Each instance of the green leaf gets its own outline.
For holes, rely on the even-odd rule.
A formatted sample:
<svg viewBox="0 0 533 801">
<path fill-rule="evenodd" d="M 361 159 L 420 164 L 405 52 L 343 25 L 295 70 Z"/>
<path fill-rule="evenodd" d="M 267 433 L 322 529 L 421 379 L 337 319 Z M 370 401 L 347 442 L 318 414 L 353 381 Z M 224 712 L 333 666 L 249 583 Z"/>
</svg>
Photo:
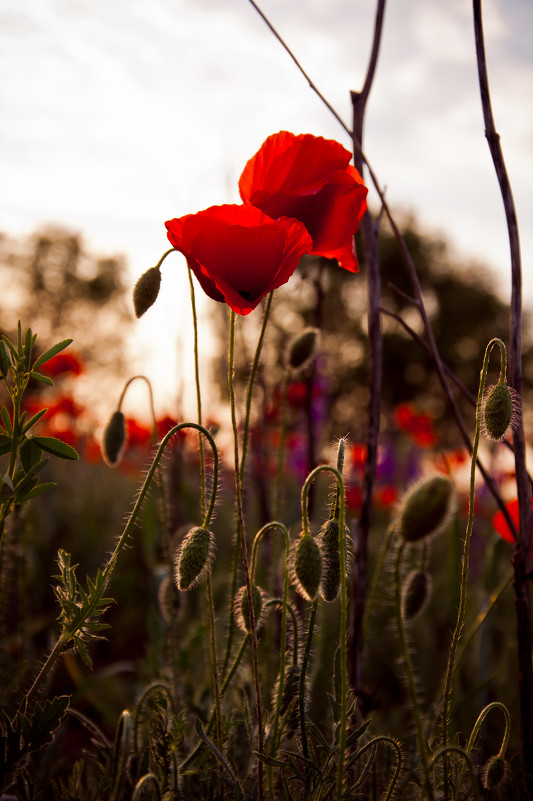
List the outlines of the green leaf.
<svg viewBox="0 0 533 801">
<path fill-rule="evenodd" d="M 8 355 L 4 341 L 0 341 L 0 374 L 5 377 L 7 376 L 9 370 L 10 364 L 9 356 Z"/>
<path fill-rule="evenodd" d="M 54 437 L 35 436 L 31 438 L 42 450 L 58 457 L 71 460 L 77 460 L 79 457 L 77 452 L 73 447 Z"/>
<path fill-rule="evenodd" d="M 25 494 L 17 498 L 19 503 L 24 503 L 30 500 L 43 494 L 50 489 L 54 488 L 56 486 L 56 482 L 46 482 L 38 485 Z"/>
<path fill-rule="evenodd" d="M 9 413 L 6 407 L 2 406 L 0 411 L 0 415 L 5 429 L 8 435 L 11 437 L 13 432 L 12 425 Z"/>
<path fill-rule="evenodd" d="M 81 658 L 88 668 L 92 670 L 93 664 L 87 648 L 84 642 L 77 636 L 75 639 L 75 646 L 78 653 Z"/>
<path fill-rule="evenodd" d="M 5 454 L 10 452 L 11 448 L 11 444 L 10 440 L 5 441 L 5 438 L 3 437 L 0 443 L 0 456 L 5 455 Z"/>
<path fill-rule="evenodd" d="M 38 372 L 32 371 L 31 373 L 31 377 L 40 382 L 50 386 L 53 386 L 54 383 L 52 379 L 48 376 L 46 376 Z"/>
<path fill-rule="evenodd" d="M 287 763 L 283 761 L 279 760 L 255 750 L 254 749 L 254 754 L 265 764 L 274 767 L 282 768 L 283 769 L 287 767 Z"/>
<path fill-rule="evenodd" d="M 350 746 L 358 740 L 364 733 L 371 724 L 371 719 L 369 718 L 359 727 L 354 731 L 350 733 L 346 741 L 346 747 Z"/>
<path fill-rule="evenodd" d="M 46 408 L 44 408 L 31 417 L 24 425 L 22 429 L 22 434 L 24 434 L 38 422 L 38 420 L 49 410 Z"/>
<path fill-rule="evenodd" d="M 24 441 L 19 450 L 20 461 L 26 473 L 40 461 L 42 454 L 42 450 L 38 444 L 31 438 L 29 438 Z"/>
<path fill-rule="evenodd" d="M 56 344 L 46 351 L 37 359 L 33 365 L 33 370 L 39 367 L 48 361 L 67 347 L 72 343 L 73 339 L 66 339 Z"/>
<path fill-rule="evenodd" d="M 60 725 L 61 721 L 65 714 L 70 702 L 70 697 L 65 695 L 51 699 L 47 699 L 43 704 L 37 703 L 31 716 L 21 715 L 22 735 L 24 743 L 27 749 L 31 751 L 36 751 L 43 747 L 51 740 L 54 733 Z"/>
<path fill-rule="evenodd" d="M 12 361 L 14 365 L 18 360 L 18 354 L 16 348 L 9 338 L 5 335 L 2 335 L 2 340 L 4 344 L 8 347 L 12 355 Z"/>
</svg>

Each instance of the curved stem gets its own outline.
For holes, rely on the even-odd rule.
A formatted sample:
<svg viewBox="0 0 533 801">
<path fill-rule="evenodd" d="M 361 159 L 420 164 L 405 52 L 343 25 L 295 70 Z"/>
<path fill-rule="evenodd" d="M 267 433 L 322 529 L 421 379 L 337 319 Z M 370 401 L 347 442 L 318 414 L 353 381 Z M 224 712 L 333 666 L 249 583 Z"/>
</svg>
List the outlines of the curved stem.
<svg viewBox="0 0 533 801">
<path fill-rule="evenodd" d="M 363 746 L 357 753 L 358 757 L 363 755 L 368 750 L 376 747 L 382 742 L 383 742 L 389 745 L 395 750 L 396 756 L 396 765 L 395 770 L 382 801 L 389 801 L 393 796 L 394 789 L 400 775 L 402 764 L 402 754 L 400 745 L 392 737 L 385 735 L 380 735 L 375 737 Z"/>
<path fill-rule="evenodd" d="M 190 290 L 191 307 L 193 323 L 194 341 L 194 361 L 198 424 L 202 425 L 202 412 L 201 393 L 199 371 L 198 327 L 198 323 L 195 299 L 194 285 L 192 278 L 192 271 L 187 264 Z M 199 435 L 199 448 L 201 471 L 201 509 L 203 514 L 205 507 L 206 484 L 205 465 L 203 442 L 201 435 Z"/>
<path fill-rule="evenodd" d="M 455 659 L 464 623 L 466 604 L 469 563 L 470 545 L 474 517 L 475 483 L 476 467 L 481 428 L 482 403 L 488 368 L 490 354 L 494 346 L 498 345 L 501 356 L 501 366 L 500 375 L 505 368 L 504 356 L 505 352 L 505 345 L 499 338 L 493 338 L 486 347 L 480 378 L 476 411 L 476 421 L 471 463 L 469 501 L 468 519 L 464 542 L 460 586 L 459 605 L 456 622 L 450 646 L 447 669 L 444 686 L 442 706 L 442 748 L 448 746 L 448 730 Z M 447 799 L 448 785 L 448 767 L 446 757 L 443 764 L 444 795 Z"/>
<path fill-rule="evenodd" d="M 44 680 L 63 649 L 83 626 L 88 618 L 97 610 L 99 601 L 103 598 L 108 586 L 117 563 L 119 556 L 135 526 L 137 518 L 167 444 L 172 437 L 184 428 L 193 428 L 202 432 L 210 444 L 213 454 L 213 484 L 209 504 L 202 525 L 203 529 L 209 527 L 214 508 L 218 481 L 218 452 L 212 436 L 206 429 L 196 423 L 182 423 L 173 427 L 165 436 L 161 442 L 143 483 L 132 511 L 114 549 L 101 573 L 102 579 L 100 588 L 98 592 L 91 593 L 91 604 L 86 610 L 84 615 L 75 623 L 75 628 L 63 630 L 49 655 L 38 674 L 24 700 L 26 708 L 33 699 L 39 687 Z"/>
<path fill-rule="evenodd" d="M 479 792 L 477 784 L 477 780 L 475 770 L 471 760 L 469 756 L 464 749 L 458 746 L 448 745 L 438 750 L 433 756 L 431 766 L 433 768 L 436 762 L 440 757 L 444 757 L 444 761 L 447 762 L 447 753 L 456 753 L 462 756 L 468 767 L 470 773 L 472 790 L 473 790 L 475 801 L 480 801 Z"/>
</svg>

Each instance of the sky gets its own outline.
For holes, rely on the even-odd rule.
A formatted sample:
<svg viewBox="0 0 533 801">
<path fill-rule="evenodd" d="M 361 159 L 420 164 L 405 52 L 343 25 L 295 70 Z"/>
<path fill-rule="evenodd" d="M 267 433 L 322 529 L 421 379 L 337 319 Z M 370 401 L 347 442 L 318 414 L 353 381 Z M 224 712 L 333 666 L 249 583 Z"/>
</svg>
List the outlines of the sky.
<svg viewBox="0 0 533 801">
<path fill-rule="evenodd" d="M 163 221 L 221 203 L 239 202 L 237 184 L 242 168 L 268 135 L 282 129 L 334 138 L 350 148 L 347 134 L 308 85 L 248 0 L 30 0 L 0 0 L 0 230 L 12 235 L 27 234 L 47 223 L 65 225 L 83 236 L 88 248 L 99 255 L 125 254 L 131 287 L 142 272 L 156 263 L 168 246 Z M 442 235 L 452 244 L 458 263 L 475 259 L 487 265 L 505 299 L 510 290 L 508 242 L 502 203 L 484 132 L 475 61 L 471 3 L 466 0 L 389 0 L 378 67 L 366 113 L 364 150 L 392 208 L 413 213 L 428 231 Z M 530 0 L 484 0 L 484 22 L 493 111 L 513 189 L 521 234 L 525 304 L 533 305 L 533 8 Z M 262 0 L 261 7 L 340 117 L 351 127 L 350 91 L 362 88 L 372 41 L 375 3 L 370 0 Z M 169 352 L 168 346 L 191 324 L 184 258 L 175 253 L 164 263 L 161 295 L 156 305 L 136 325 L 134 371 L 141 370 L 160 384 L 165 399 L 190 368 L 183 361 L 191 343 Z M 207 300 L 201 311 L 208 318 Z"/>
</svg>

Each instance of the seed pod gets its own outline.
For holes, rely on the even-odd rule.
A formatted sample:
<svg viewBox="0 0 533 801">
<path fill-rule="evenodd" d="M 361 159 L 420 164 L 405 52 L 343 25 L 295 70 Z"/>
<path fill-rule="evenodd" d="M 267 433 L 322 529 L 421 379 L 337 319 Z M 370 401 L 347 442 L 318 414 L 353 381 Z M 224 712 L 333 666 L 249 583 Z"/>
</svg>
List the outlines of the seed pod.
<svg viewBox="0 0 533 801">
<path fill-rule="evenodd" d="M 402 588 L 401 611 L 404 620 L 411 620 L 421 613 L 429 598 L 431 591 L 431 577 L 428 573 L 420 571 L 413 571 L 408 576 Z"/>
<path fill-rule="evenodd" d="M 122 457 L 126 445 L 127 439 L 125 419 L 123 414 L 120 410 L 116 410 L 111 417 L 104 431 L 102 443 L 102 454 L 105 461 L 109 466 L 114 467 L 118 465 Z"/>
<path fill-rule="evenodd" d="M 488 438 L 497 441 L 502 440 L 513 426 L 514 419 L 516 419 L 517 406 L 516 397 L 511 389 L 504 383 L 500 383 L 489 388 L 484 397 L 482 407 L 482 419 L 483 431 Z"/>
<path fill-rule="evenodd" d="M 397 534 L 407 543 L 414 543 L 441 532 L 448 525 L 454 506 L 454 484 L 448 477 L 441 475 L 435 475 L 416 484 L 405 494 L 397 512 L 395 522 Z"/>
<path fill-rule="evenodd" d="M 240 588 L 237 594 L 235 602 L 235 620 L 240 629 L 245 633 L 251 633 L 251 627 L 247 589 L 245 585 Z M 253 584 L 251 586 L 253 605 L 255 628 L 257 632 L 262 624 L 264 615 L 263 614 L 264 605 L 263 600 L 263 592 L 257 585 Z"/>
<path fill-rule="evenodd" d="M 133 301 L 135 314 L 138 319 L 151 307 L 158 297 L 161 281 L 161 273 L 159 267 L 152 267 L 140 276 L 135 285 L 133 293 Z"/>
<path fill-rule="evenodd" d="M 482 784 L 485 789 L 490 790 L 494 789 L 504 781 L 506 774 L 506 763 L 504 758 L 498 754 L 490 758 L 484 765 L 482 773 Z"/>
<path fill-rule="evenodd" d="M 290 341 L 287 350 L 285 362 L 287 367 L 293 370 L 300 370 L 305 368 L 312 360 L 316 352 L 318 342 L 319 332 L 318 328 L 308 327 Z"/>
<path fill-rule="evenodd" d="M 186 535 L 178 549 L 176 557 L 176 583 L 179 590 L 189 590 L 200 581 L 205 571 L 209 568 L 213 557 L 214 547 L 214 536 L 209 530 L 199 527 L 193 527 Z"/>
<path fill-rule="evenodd" d="M 322 575 L 322 557 L 320 548 L 316 540 L 308 533 L 302 534 L 292 552 L 291 578 L 296 589 L 301 596 L 307 600 L 311 601 L 315 599 L 319 589 Z"/>
</svg>

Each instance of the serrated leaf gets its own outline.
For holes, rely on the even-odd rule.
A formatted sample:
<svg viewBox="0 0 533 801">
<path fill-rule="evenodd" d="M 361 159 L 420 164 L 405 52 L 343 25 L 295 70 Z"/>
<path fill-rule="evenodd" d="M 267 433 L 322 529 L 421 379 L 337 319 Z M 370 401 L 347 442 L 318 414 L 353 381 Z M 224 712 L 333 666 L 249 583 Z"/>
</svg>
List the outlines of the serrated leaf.
<svg viewBox="0 0 533 801">
<path fill-rule="evenodd" d="M 37 359 L 33 365 L 33 369 L 37 368 L 44 364 L 71 344 L 73 340 L 71 339 L 67 339 L 58 343 L 50 348 L 46 351 Z"/>
<path fill-rule="evenodd" d="M 78 653 L 82 660 L 87 666 L 88 668 L 92 670 L 93 664 L 87 648 L 84 642 L 77 636 L 75 639 L 75 646 Z"/>
<path fill-rule="evenodd" d="M 22 429 L 22 434 L 27 434 L 25 433 L 31 429 L 38 421 L 48 410 L 46 407 L 32 416 L 25 424 Z"/>
<path fill-rule="evenodd" d="M 53 386 L 54 383 L 52 379 L 48 376 L 44 375 L 41 373 L 34 371 L 31 372 L 31 377 L 40 382 L 50 386 Z"/>
<path fill-rule="evenodd" d="M 73 447 L 54 437 L 39 436 L 35 436 L 31 438 L 45 451 L 61 458 L 72 460 L 77 460 L 79 457 L 77 452 Z"/>
<path fill-rule="evenodd" d="M 29 751 L 36 751 L 43 747 L 51 740 L 54 733 L 60 724 L 65 714 L 70 702 L 70 697 L 65 695 L 51 699 L 47 699 L 43 704 L 37 703 L 31 716 L 28 717 L 21 715 L 22 735 L 25 746 Z"/>
</svg>

